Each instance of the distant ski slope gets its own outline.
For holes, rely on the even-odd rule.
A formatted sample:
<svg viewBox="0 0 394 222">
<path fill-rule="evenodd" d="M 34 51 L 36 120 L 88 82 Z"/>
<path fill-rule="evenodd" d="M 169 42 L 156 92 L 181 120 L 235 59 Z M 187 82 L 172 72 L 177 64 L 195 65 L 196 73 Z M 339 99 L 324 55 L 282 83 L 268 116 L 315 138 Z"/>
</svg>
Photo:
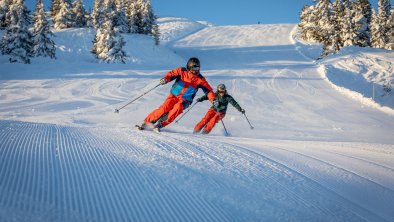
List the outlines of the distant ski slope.
<svg viewBox="0 0 394 222">
<path fill-rule="evenodd" d="M 291 24 L 281 24 L 279 25 L 260 25 L 209 27 L 178 40 L 171 45 L 177 53 L 186 58 L 197 55 L 202 61 L 202 72 L 214 87 L 220 83 L 227 84 L 229 91 L 245 110 L 256 126 L 254 133 L 247 129 L 247 123 L 240 122 L 245 119 L 230 106 L 225 122 L 232 133 L 241 137 L 292 139 L 303 140 L 353 141 L 361 141 L 389 143 L 394 143 L 394 111 L 384 113 L 376 108 L 378 105 L 369 106 L 359 100 L 355 100 L 352 92 L 346 93 L 338 92 L 327 79 L 325 70 L 312 59 L 304 55 L 313 51 L 317 56 L 320 51 L 320 47 L 300 44 L 293 38 L 296 26 Z M 342 82 L 352 81 L 343 77 Z M 363 69 L 369 69 L 366 65 Z"/>
</svg>

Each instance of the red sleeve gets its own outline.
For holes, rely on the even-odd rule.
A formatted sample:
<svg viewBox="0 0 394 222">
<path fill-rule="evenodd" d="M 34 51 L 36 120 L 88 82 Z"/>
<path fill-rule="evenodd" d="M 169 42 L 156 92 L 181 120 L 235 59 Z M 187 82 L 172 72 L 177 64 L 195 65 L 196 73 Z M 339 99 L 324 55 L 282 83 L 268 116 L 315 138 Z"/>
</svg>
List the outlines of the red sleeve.
<svg viewBox="0 0 394 222">
<path fill-rule="evenodd" d="M 164 77 L 167 81 L 168 82 L 169 82 L 181 75 L 182 71 L 182 67 L 178 67 L 180 68 L 177 68 L 168 72 Z"/>
<path fill-rule="evenodd" d="M 209 84 L 206 80 L 207 79 L 203 78 L 200 84 L 200 85 L 203 90 L 206 95 L 207 93 L 208 100 L 212 102 L 216 98 L 211 86 Z"/>
<path fill-rule="evenodd" d="M 212 91 L 211 90 L 208 94 L 208 98 L 210 102 L 214 102 L 212 101 L 216 98 L 214 92 Z"/>
</svg>

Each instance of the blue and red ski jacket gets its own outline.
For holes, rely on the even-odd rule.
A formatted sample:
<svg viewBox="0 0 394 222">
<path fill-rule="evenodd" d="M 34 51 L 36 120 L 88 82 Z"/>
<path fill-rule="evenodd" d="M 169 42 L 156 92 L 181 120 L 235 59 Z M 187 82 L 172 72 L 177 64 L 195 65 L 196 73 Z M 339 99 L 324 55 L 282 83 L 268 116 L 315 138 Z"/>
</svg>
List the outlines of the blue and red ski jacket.
<svg viewBox="0 0 394 222">
<path fill-rule="evenodd" d="M 175 80 L 171 90 L 171 94 L 189 103 L 192 103 L 195 96 L 199 88 L 201 88 L 211 102 L 215 99 L 215 95 L 212 88 L 206 80 L 200 73 L 196 74 L 193 74 L 183 67 L 179 67 L 167 73 L 164 77 L 168 82 Z"/>
</svg>

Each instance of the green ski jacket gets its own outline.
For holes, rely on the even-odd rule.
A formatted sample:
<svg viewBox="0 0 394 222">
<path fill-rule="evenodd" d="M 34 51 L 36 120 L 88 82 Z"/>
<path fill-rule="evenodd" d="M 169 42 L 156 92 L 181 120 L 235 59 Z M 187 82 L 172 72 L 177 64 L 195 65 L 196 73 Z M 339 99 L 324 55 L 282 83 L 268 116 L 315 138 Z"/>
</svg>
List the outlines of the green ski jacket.
<svg viewBox="0 0 394 222">
<path fill-rule="evenodd" d="M 227 94 L 227 92 L 222 96 L 219 95 L 218 92 L 215 92 L 216 99 L 217 99 L 219 104 L 218 105 L 217 107 L 212 106 L 213 109 L 221 113 L 226 113 L 227 107 L 228 107 L 228 103 L 231 103 L 237 110 L 241 112 L 242 108 L 240 106 L 231 95 Z M 203 101 L 208 99 L 207 95 L 205 95 L 201 97 L 197 100 Z"/>
</svg>

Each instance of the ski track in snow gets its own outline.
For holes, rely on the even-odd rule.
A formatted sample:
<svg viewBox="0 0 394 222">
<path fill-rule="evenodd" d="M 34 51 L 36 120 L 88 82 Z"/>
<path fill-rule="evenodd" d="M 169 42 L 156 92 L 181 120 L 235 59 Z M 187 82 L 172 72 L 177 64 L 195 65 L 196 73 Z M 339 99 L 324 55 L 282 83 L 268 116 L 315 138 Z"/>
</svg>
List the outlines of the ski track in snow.
<svg viewBox="0 0 394 222">
<path fill-rule="evenodd" d="M 392 184 L 377 181 L 341 166 L 341 162 L 354 161 L 354 157 L 342 156 L 343 160 L 337 163 L 329 161 L 330 153 L 315 151 L 303 152 L 267 145 L 259 145 L 259 151 L 252 151 L 248 148 L 225 139 L 221 142 L 218 138 L 184 134 L 181 137 L 175 133 L 164 132 L 159 134 L 150 131 L 142 132 L 128 129 L 77 128 L 56 125 L 9 121 L 0 121 L 0 142 L 2 146 L 0 157 L 0 196 L 0 220 L 5 220 L 11 216 L 5 212 L 11 212 L 16 220 L 49 221 L 268 221 L 294 218 L 304 221 L 391 221 L 393 217 L 390 207 L 394 198 L 394 193 Z M 387 172 L 387 176 L 394 176 L 392 167 L 372 164 L 378 171 Z M 357 198 L 367 198 L 373 203 L 364 207 Z M 370 166 L 371 162 L 356 160 L 359 167 Z M 285 155 L 288 159 L 283 159 L 283 149 L 292 155 Z M 361 196 L 347 194 L 347 192 L 360 192 Z M 301 160 L 298 166 L 293 158 Z M 325 182 L 319 172 L 324 174 Z"/>
<path fill-rule="evenodd" d="M 114 150 L 133 153 L 138 158 L 144 154 L 139 148 L 129 144 L 99 139 L 83 130 L 48 124 L 35 124 L 7 121 L 1 121 L 0 125 L 3 131 L 0 138 L 2 146 L 0 158 L 0 175 L 2 179 L 0 183 L 1 208 L 0 221 L 5 221 L 9 218 L 13 218 L 18 221 L 154 221 L 228 221 L 229 219 L 219 206 L 171 184 L 166 183 L 164 177 L 157 172 L 152 172 L 149 168 L 124 158 L 116 153 L 110 153 Z"/>
</svg>

